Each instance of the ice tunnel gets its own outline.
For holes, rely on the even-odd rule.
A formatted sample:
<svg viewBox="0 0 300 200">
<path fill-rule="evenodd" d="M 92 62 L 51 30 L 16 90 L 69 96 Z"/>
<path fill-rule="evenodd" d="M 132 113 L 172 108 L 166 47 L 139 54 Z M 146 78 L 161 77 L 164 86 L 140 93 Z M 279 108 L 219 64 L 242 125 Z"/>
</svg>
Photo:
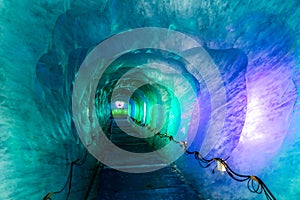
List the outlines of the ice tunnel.
<svg viewBox="0 0 300 200">
<path fill-rule="evenodd" d="M 56 1 L 52 0 L 28 1 L 17 0 L 13 1 L 0 1 L 0 64 L 0 106 L 1 154 L 0 199 L 79 199 L 156 199 L 168 200 L 197 199 L 300 199 L 300 125 L 299 89 L 300 83 L 299 50 L 300 6 L 299 1 L 237 1 L 171 0 L 167 1 L 127 0 Z"/>
</svg>

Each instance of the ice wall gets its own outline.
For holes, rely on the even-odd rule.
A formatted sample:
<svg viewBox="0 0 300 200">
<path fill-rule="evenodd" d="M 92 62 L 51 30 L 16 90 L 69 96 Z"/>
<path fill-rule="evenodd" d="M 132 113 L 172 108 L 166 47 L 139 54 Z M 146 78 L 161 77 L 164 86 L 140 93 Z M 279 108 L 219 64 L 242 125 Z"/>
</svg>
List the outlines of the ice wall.
<svg viewBox="0 0 300 200">
<path fill-rule="evenodd" d="M 1 119 L 0 127 L 1 133 L 1 179 L 1 189 L 0 199 L 42 199 L 48 192 L 61 190 L 69 173 L 70 164 L 73 160 L 84 157 L 85 151 L 71 125 L 71 116 L 69 112 L 69 102 L 64 103 L 62 97 L 57 89 L 63 84 L 64 77 L 59 76 L 60 71 L 55 69 L 56 66 L 37 72 L 36 67 L 40 56 L 46 52 L 51 42 L 51 36 L 57 17 L 65 12 L 72 6 L 63 1 L 39 1 L 35 2 L 25 1 L 0 1 L 1 15 L 0 23 L 1 28 L 0 35 L 1 45 L 0 52 L 1 90 L 1 101 L 0 105 Z M 74 170 L 73 188 L 70 199 L 83 199 L 86 194 L 93 174 L 95 170 L 96 160 L 88 156 L 86 164 Z M 52 197 L 54 199 L 65 199 L 67 189 L 60 194 Z M 53 53 L 43 58 L 45 62 L 50 60 Z M 38 82 L 37 77 L 38 73 L 42 74 Z M 104 5 L 98 2 L 99 8 Z M 78 3 L 74 1 L 72 5 Z"/>
<path fill-rule="evenodd" d="M 0 23 L 0 56 L 1 69 L 0 78 L 1 86 L 0 100 L 1 134 L 1 158 L 0 166 L 3 172 L 1 178 L 0 199 L 40 199 L 47 192 L 61 188 L 67 176 L 69 163 L 73 160 L 84 155 L 84 149 L 75 132 L 71 122 L 70 96 L 72 88 L 72 80 L 80 64 L 90 50 L 104 39 L 116 33 L 132 28 L 154 26 L 174 29 L 194 36 L 208 49 L 220 51 L 233 48 L 238 49 L 247 59 L 247 67 L 244 66 L 247 90 L 247 113 L 241 125 L 236 127 L 243 130 L 232 147 L 233 152 L 228 162 L 239 172 L 259 175 L 279 199 L 298 199 L 300 194 L 297 186 L 300 179 L 300 173 L 297 165 L 299 161 L 299 82 L 299 23 L 300 13 L 298 1 L 198 1 L 194 0 L 174 1 L 47 1 L 28 2 L 20 0 L 16 2 L 0 1 L 1 16 Z M 199 168 L 191 157 L 183 157 L 175 163 L 185 176 L 206 199 L 235 199 L 264 198 L 264 196 L 253 195 L 246 189 L 246 185 L 234 182 L 227 177 L 219 174 L 212 175 L 209 170 Z M 77 173 L 73 193 L 75 197 L 84 196 L 96 161 L 89 157 L 84 174 Z M 224 68 L 220 71 L 228 78 L 232 70 Z M 239 110 L 244 110 L 245 104 L 232 104 Z M 221 56 L 216 55 L 215 59 L 227 64 Z"/>
</svg>

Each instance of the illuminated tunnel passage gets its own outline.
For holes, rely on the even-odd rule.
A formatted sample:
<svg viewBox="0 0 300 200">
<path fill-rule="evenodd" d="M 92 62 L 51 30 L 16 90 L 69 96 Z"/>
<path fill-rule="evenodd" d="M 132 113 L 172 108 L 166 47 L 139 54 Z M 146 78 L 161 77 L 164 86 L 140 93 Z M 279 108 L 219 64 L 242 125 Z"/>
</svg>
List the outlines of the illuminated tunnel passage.
<svg viewBox="0 0 300 200">
<path fill-rule="evenodd" d="M 158 171 L 141 175 L 118 172 L 103 165 L 88 152 L 79 137 L 72 112 L 72 94 L 80 66 L 98 44 L 118 33 L 138 28 L 157 27 L 178 31 L 195 39 L 211 57 L 219 74 L 210 75 L 193 69 L 188 63 L 169 52 L 160 52 L 154 49 L 134 49 L 112 63 L 103 75 L 95 94 L 97 113 L 97 121 L 111 140 L 121 148 L 137 153 L 142 152 L 147 153 L 153 149 L 161 149 L 171 143 L 171 139 L 160 137 L 136 138 L 159 130 L 174 137 L 184 137 L 189 145 L 187 152 L 200 152 L 203 158 L 216 164 L 224 159 L 230 168 L 244 174 L 254 174 L 260 177 L 278 199 L 299 199 L 299 187 L 300 173 L 297 165 L 299 161 L 299 87 L 300 83 L 299 52 L 299 2 L 295 0 L 283 2 L 254 0 L 246 2 L 236 1 L 200 1 L 196 0 L 146 1 L 141 0 L 123 1 L 118 0 L 64 1 L 30 1 L 17 0 L 0 2 L 1 19 L 0 77 L 1 85 L 0 104 L 1 156 L 0 199 L 90 199 L 102 199 L 115 197 L 119 199 L 171 199 L 173 194 L 183 199 L 265 199 L 264 195 L 252 194 L 245 185 L 231 179 L 225 172 L 212 174 L 210 169 L 201 169 L 195 155 L 184 155 L 167 167 Z M 184 57 L 196 61 L 200 48 L 192 48 L 182 52 Z M 198 111 L 191 104 L 195 93 Z M 253 176 L 247 177 L 251 184 L 258 180 Z M 226 97 L 223 102 L 217 95 L 224 92 Z M 204 63 L 199 62 L 199 69 L 207 69 Z M 121 42 L 115 46 L 110 46 L 108 50 L 125 44 Z M 92 142 L 95 135 L 86 135 Z M 222 114 L 225 120 L 220 123 Z M 159 160 L 156 164 L 165 164 Z"/>
<path fill-rule="evenodd" d="M 131 119 L 140 122 L 154 129 L 169 133 L 175 135 L 179 131 L 183 131 L 179 134 L 186 135 L 189 128 L 187 123 L 190 119 L 190 115 L 194 108 L 195 97 L 200 93 L 200 87 L 198 81 L 189 73 L 185 70 L 184 65 L 179 58 L 165 52 L 162 53 L 152 49 L 140 50 L 126 54 L 115 61 L 106 70 L 99 81 L 95 98 L 97 114 L 100 124 L 105 127 L 109 126 L 109 119 L 121 117 L 119 112 L 122 112 Z M 121 109 L 117 109 L 116 102 L 121 102 L 126 106 Z M 151 143 L 154 137 L 146 139 Z M 162 57 L 163 54 L 167 58 Z M 183 124 L 182 128 L 179 124 Z"/>
<path fill-rule="evenodd" d="M 150 145 L 156 149 L 162 148 L 169 143 L 154 136 L 143 139 L 137 139 L 132 135 L 120 136 L 112 135 L 112 126 L 118 126 L 114 119 L 122 118 L 124 113 L 133 121 L 141 122 L 146 126 L 164 133 L 170 134 L 174 137 L 186 138 L 192 149 L 201 149 L 209 156 L 217 156 L 224 157 L 230 155 L 238 143 L 245 118 L 247 100 L 246 95 L 245 73 L 247 65 L 247 57 L 242 50 L 236 49 L 214 50 L 206 48 L 206 50 L 212 58 L 221 74 L 219 75 L 214 74 L 203 77 L 201 73 L 191 70 L 184 59 L 175 54 L 154 49 L 140 49 L 129 52 L 115 60 L 104 72 L 98 84 L 95 96 L 95 103 L 98 120 L 100 125 L 113 142 L 125 149 L 130 149 L 134 152 L 149 152 L 153 149 L 140 148 L 136 145 L 132 150 L 132 145 L 122 145 L 122 141 L 135 141 L 142 145 Z M 95 45 L 95 41 L 89 43 L 87 37 L 84 45 L 80 45 L 76 48 L 68 46 L 71 41 L 57 39 L 61 30 L 70 31 L 64 29 L 65 19 L 74 20 L 68 13 L 61 16 L 57 22 L 54 33 L 54 42 L 63 49 L 59 51 L 50 51 L 42 56 L 37 63 L 37 77 L 46 93 L 68 94 L 72 91 L 72 83 L 80 65 Z M 213 96 L 219 93 L 225 87 L 226 103 Z M 61 70 L 58 58 L 67 55 L 65 69 Z M 227 110 L 224 124 L 218 123 L 220 114 L 225 107 Z M 52 80 L 51 76 L 60 77 L 66 75 L 64 87 L 59 81 Z M 198 52 L 193 50 L 185 52 L 185 57 L 196 57 Z M 121 109 L 115 108 L 116 101 L 125 102 L 125 107 Z M 188 169 L 187 165 L 191 161 L 183 161 L 183 170 Z M 208 88 L 207 81 L 213 82 L 214 88 Z M 81 23 L 85 17 L 92 17 L 90 14 L 82 16 Z M 219 76 L 223 79 L 220 83 L 215 78 Z M 56 99 L 48 99 L 48 101 L 61 101 Z M 196 97 L 197 102 L 196 107 L 194 103 Z M 57 95 L 52 98 L 61 98 Z M 123 131 L 116 128 L 120 133 Z M 195 121 L 198 117 L 200 121 Z M 224 125 L 224 129 L 220 131 Z"/>
<path fill-rule="evenodd" d="M 177 56 L 167 52 L 162 52 L 150 49 L 131 52 L 122 56 L 111 64 L 106 70 L 99 81 L 95 96 L 95 104 L 99 123 L 113 143 L 122 148 L 133 152 L 140 153 L 151 152 L 155 147 L 156 151 L 171 142 L 167 140 L 162 140 L 154 136 L 143 139 L 135 138 L 134 134 L 129 136 L 120 129 L 125 126 L 118 127 L 117 118 L 124 119 L 126 114 L 127 119 L 137 122 L 136 125 L 140 126 L 140 123 L 152 129 L 165 133 L 170 134 L 174 137 L 178 136 L 184 138 L 189 142 L 191 136 L 196 137 L 190 147 L 195 149 L 204 148 L 207 153 L 217 155 L 228 155 L 235 147 L 238 141 L 245 115 L 246 91 L 244 74 L 247 64 L 247 58 L 242 51 L 237 49 L 221 50 L 207 50 L 216 63 L 221 72 L 224 83 L 226 89 L 227 105 L 228 112 L 224 127 L 226 128 L 221 134 L 212 135 L 206 131 L 209 129 L 208 122 L 218 119 L 218 112 L 212 112 L 212 110 L 220 110 L 224 105 L 217 101 L 212 109 L 211 96 L 218 92 L 218 87 L 222 87 L 222 85 L 216 85 L 216 89 L 212 91 L 209 90 L 205 82 L 199 73 L 192 74 L 187 71 L 187 63 L 182 59 Z M 86 55 L 88 49 L 77 49 L 72 52 L 70 57 L 71 61 L 76 66 L 68 68 L 71 70 L 76 70 Z M 37 66 L 39 72 L 49 64 L 52 66 L 53 59 L 45 59 L 42 56 Z M 242 106 L 233 107 L 237 98 Z M 124 103 L 123 108 L 117 108 L 119 102 Z M 195 123 L 193 119 L 200 115 L 199 121 Z M 194 52 L 187 52 L 187 56 L 193 56 Z M 214 77 L 205 77 L 206 79 L 214 81 Z M 196 108 L 191 102 L 195 102 L 195 96 L 197 100 Z M 231 73 L 224 73 L 230 69 Z M 117 134 L 114 134 L 113 128 Z"/>
<path fill-rule="evenodd" d="M 112 64 L 111 71 L 104 74 L 99 82 L 99 88 L 96 93 L 99 100 L 96 104 L 98 112 L 99 124 L 103 127 L 107 126 L 111 111 L 109 107 L 112 90 L 118 79 L 135 65 L 145 63 L 146 66 L 151 58 L 154 62 L 154 68 L 143 70 L 145 74 L 135 75 L 127 79 L 130 81 L 140 77 L 140 83 L 148 83 L 152 81 L 158 85 L 172 84 L 179 88 L 172 88 L 170 89 L 182 94 L 178 94 L 180 99 L 172 98 L 171 103 L 165 102 L 162 104 L 167 112 L 166 122 L 162 128 L 172 134 L 178 131 L 178 120 L 185 126 L 179 128 L 186 136 L 194 138 L 194 142 L 191 144 L 194 148 L 203 150 L 206 154 L 222 156 L 231 154 L 238 142 L 245 119 L 247 98 L 246 97 L 246 90 L 245 75 L 247 63 L 247 58 L 242 50 L 236 49 L 214 50 L 206 49 L 217 65 L 225 85 L 227 102 L 221 102 L 215 98 L 211 99 L 211 95 L 217 94 L 224 85 L 217 83 L 214 77 L 205 77 L 205 79 L 211 80 L 215 86 L 215 91 L 209 91 L 206 83 L 200 73 L 193 74 L 186 71 L 180 59 L 168 52 L 158 52 L 152 49 L 142 50 L 138 50 L 127 54 Z M 70 32 L 71 30 L 65 28 L 69 26 L 74 29 L 78 26 L 84 26 L 85 23 L 90 23 L 88 18 L 106 30 L 101 24 L 100 16 L 94 12 L 82 14 L 76 22 L 76 12 L 71 10 L 58 18 L 53 34 L 53 38 L 56 48 L 61 47 L 56 51 L 50 51 L 40 58 L 37 65 L 37 78 L 42 84 L 45 91 L 50 96 L 52 91 L 65 95 L 69 95 L 72 91 L 72 82 L 77 71 L 80 65 L 86 56 L 98 42 L 105 38 L 103 35 L 96 37 L 87 36 L 83 38 L 89 31 L 70 33 L 76 38 L 71 38 L 66 35 L 62 35 L 62 32 Z M 192 95 L 187 95 L 182 88 L 186 88 L 179 77 L 177 82 L 167 83 L 172 81 L 170 77 L 162 76 L 158 69 L 163 62 L 166 62 L 175 67 L 175 71 L 185 71 L 182 75 L 191 74 L 185 78 L 189 79 L 194 91 L 189 93 L 195 93 L 198 99 L 200 112 L 199 110 L 200 123 L 190 123 L 190 119 L 193 111 L 188 109 L 193 99 L 188 99 Z M 157 93 L 162 93 L 162 89 L 158 87 L 155 88 L 161 92 L 152 92 L 146 100 L 145 94 L 136 94 L 142 90 L 137 90 L 133 96 L 129 104 L 131 116 L 140 121 L 146 120 L 154 127 L 157 125 L 154 118 L 146 117 L 156 113 L 150 111 L 154 109 L 152 105 L 151 95 Z M 220 110 L 224 109 L 224 103 L 229 112 L 226 112 L 224 129 L 220 131 L 222 124 L 215 124 L 212 126 L 207 122 L 220 120 Z M 66 76 L 66 83 L 64 87 L 58 82 L 48 77 L 61 77 Z M 126 75 L 118 89 L 130 89 L 131 83 L 126 83 Z M 176 101 L 179 101 L 180 106 L 187 111 L 180 114 L 177 110 Z M 64 70 L 62 70 L 57 59 L 63 59 L 65 63 Z M 157 54 L 166 57 L 164 61 L 160 60 L 155 56 Z M 145 103 L 147 114 L 143 114 L 144 104 Z M 187 52 L 187 56 L 193 56 L 193 52 Z M 175 76 L 172 71 L 169 76 Z M 214 105 L 211 105 L 211 100 L 214 100 Z M 128 64 L 122 62 L 127 59 Z M 178 116 L 182 114 L 183 120 Z M 107 32 L 106 37 L 111 36 Z M 168 78 L 168 80 L 163 80 L 163 78 Z M 148 76 L 148 79 L 142 79 Z M 105 30 L 102 34 L 106 34 Z"/>
<path fill-rule="evenodd" d="M 183 132 L 178 133 L 179 128 L 188 130 L 188 126 L 180 127 L 181 121 L 187 121 L 189 113 L 182 113 L 182 111 L 191 112 L 193 104 L 193 95 L 200 93 L 198 81 L 184 69 L 183 63 L 169 55 L 167 60 L 161 56 L 161 52 L 155 55 L 156 51 L 148 49 L 130 53 L 121 57 L 112 63 L 106 70 L 99 81 L 95 98 L 95 104 L 99 122 L 102 126 L 107 128 L 106 134 L 114 144 L 123 149 L 132 152 L 141 153 L 145 153 L 160 149 L 170 142 L 157 139 L 155 135 L 148 135 L 153 130 L 173 134 L 188 134 Z M 163 169 L 157 171 L 144 174 L 130 174 L 112 169 L 108 167 L 104 167 L 96 177 L 91 192 L 100 199 L 195 199 L 201 199 L 201 195 L 193 188 L 189 187 L 182 175 L 173 167 L 167 166 L 163 157 L 157 158 L 156 165 L 164 165 Z M 121 165 L 119 169 L 126 167 L 136 168 L 137 167 L 152 167 L 150 166 L 127 166 Z M 113 179 L 113 184 L 106 184 Z M 188 109 L 180 108 L 185 105 Z M 192 87 L 185 86 L 192 83 Z M 179 74 L 176 70 L 180 70 Z M 178 85 L 182 87 L 178 89 Z"/>
<path fill-rule="evenodd" d="M 211 107 L 210 103 L 204 104 L 204 102 L 209 102 L 210 98 L 204 81 L 199 81 L 185 70 L 184 63 L 169 57 L 167 62 L 155 54 L 158 52 L 147 50 L 139 50 L 139 52 L 130 53 L 120 58 L 112 64 L 106 71 L 99 81 L 96 94 L 96 106 L 98 119 L 100 124 L 105 127 L 111 127 L 110 131 L 106 132 L 112 142 L 125 150 L 139 153 L 150 152 L 161 148 L 168 144 L 172 140 L 166 140 L 156 137 L 156 135 L 148 137 L 144 135 L 144 139 L 134 137 L 142 135 L 127 135 L 129 128 L 124 134 L 115 121 L 121 121 L 121 128 L 134 125 L 147 130 L 144 132 L 137 132 L 137 134 L 155 132 L 174 137 L 178 131 L 181 120 L 186 120 L 184 116 L 193 114 L 190 110 L 190 114 L 181 112 L 180 106 L 184 105 L 191 107 L 192 95 L 189 99 L 189 93 L 195 93 L 200 103 L 198 104 L 200 111 L 198 114 L 203 115 L 199 123 L 203 128 Z M 232 94 L 233 90 L 239 87 L 244 88 L 240 81 L 244 79 L 243 72 L 247 64 L 247 60 L 242 52 L 235 49 L 220 52 L 211 50 L 209 51 L 220 69 L 232 66 L 236 67 L 230 75 L 222 74 L 225 79 L 224 83 L 227 87 L 227 97 L 230 103 L 232 98 L 243 97 L 244 95 L 243 90 Z M 124 184 L 123 176 L 136 176 L 136 179 L 143 179 L 145 175 L 125 175 L 121 172 L 104 168 L 103 177 L 95 180 L 101 180 L 96 191 L 100 191 L 104 194 L 109 196 L 113 195 L 110 186 L 104 186 L 100 183 L 105 181 L 111 176 L 115 176 Z M 178 98 L 174 91 L 170 89 L 176 87 L 171 84 L 175 82 L 182 87 L 185 79 L 194 84 L 192 90 L 188 91 L 184 89 L 180 89 L 182 99 Z M 132 183 L 132 188 L 128 189 L 130 193 L 123 191 L 123 196 L 130 195 L 134 198 L 136 186 Z M 196 145 L 204 141 L 205 135 L 197 134 L 196 139 Z M 192 185 L 189 185 L 198 198 L 202 197 Z M 186 132 L 181 134 L 189 134 L 189 129 L 193 124 L 186 127 Z M 170 69 L 164 71 L 164 65 L 171 65 Z M 226 145 L 225 148 L 229 151 L 235 147 Z M 175 69 L 181 71 L 180 76 L 176 75 Z M 175 167 L 176 176 L 182 176 Z M 171 194 L 177 196 L 178 188 Z M 146 68 L 140 67 L 145 64 L 149 64 Z M 116 92 L 118 96 L 113 96 L 112 92 Z M 196 132 L 205 133 L 201 129 Z M 224 58 L 231 54 L 230 59 Z M 140 193 L 146 192 L 144 188 Z M 163 161 L 158 161 L 158 164 L 163 163 Z M 126 99 L 128 93 L 130 98 Z M 197 147 L 193 144 L 191 148 Z M 133 70 L 138 68 L 138 72 Z M 159 82 L 160 79 L 165 82 Z M 102 115 L 106 112 L 106 116 Z M 169 84 L 170 77 L 172 77 Z"/>
</svg>

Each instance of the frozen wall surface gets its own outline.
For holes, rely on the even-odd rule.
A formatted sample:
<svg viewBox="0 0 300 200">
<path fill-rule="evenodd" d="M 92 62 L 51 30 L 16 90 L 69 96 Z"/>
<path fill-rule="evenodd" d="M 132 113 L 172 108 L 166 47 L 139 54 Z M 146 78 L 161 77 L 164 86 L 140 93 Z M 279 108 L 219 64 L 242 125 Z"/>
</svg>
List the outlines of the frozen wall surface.
<svg viewBox="0 0 300 200">
<path fill-rule="evenodd" d="M 273 0 L 267 1 L 255 0 L 251 1 L 157 0 L 148 1 L 144 0 L 120 0 L 62 1 L 52 0 L 29 1 L 18 0 L 14 1 L 0 1 L 0 150 L 1 154 L 0 199 L 42 199 L 49 191 L 56 191 L 62 188 L 68 176 L 71 162 L 77 159 L 84 160 L 86 150 L 79 138 L 73 121 L 72 110 L 72 95 L 74 81 L 81 64 L 99 43 L 115 34 L 137 28 L 152 27 L 165 28 L 183 33 L 195 39 L 211 58 L 223 79 L 220 84 L 213 75 L 206 76 L 194 70 L 183 60 L 175 56 L 170 52 L 157 52 L 152 50 L 132 51 L 112 64 L 99 83 L 96 96 L 99 122 L 107 131 L 109 125 L 111 96 L 119 79 L 139 62 L 143 64 L 153 63 L 158 66 L 167 65 L 181 72 L 184 78 L 158 68 L 140 72 L 140 76 L 123 83 L 121 89 L 132 89 L 132 82 L 157 82 L 139 88 L 133 95 L 128 105 L 130 117 L 156 128 L 161 127 L 163 131 L 173 134 L 181 123 L 180 129 L 188 139 L 195 138 L 188 149 L 199 151 L 209 158 L 215 157 L 230 158 L 226 161 L 234 170 L 243 174 L 253 174 L 261 177 L 277 199 L 300 199 L 300 125 L 300 67 L 299 63 L 300 27 L 300 4 L 298 0 L 285 1 Z M 246 184 L 236 182 L 224 174 L 212 174 L 210 169 L 201 168 L 192 156 L 184 155 L 173 164 L 191 185 L 196 190 L 206 199 L 265 199 L 264 195 L 254 194 L 247 190 Z M 84 199 L 89 195 L 92 179 L 100 163 L 89 154 L 83 166 L 74 166 L 71 199 Z M 160 111 L 152 106 L 159 102 L 164 104 L 166 123 L 161 125 L 153 113 Z M 197 96 L 198 106 L 189 105 L 193 91 Z M 53 196 L 53 199 L 64 199 L 67 194 L 67 189 L 61 193 Z M 199 51 L 185 51 L 185 57 L 195 57 Z M 223 91 L 226 98 L 224 102 L 213 97 Z M 187 90 L 184 84 L 185 79 L 193 86 Z M 214 90 L 209 90 L 208 80 L 212 80 Z M 220 120 L 220 116 L 225 108 L 225 121 Z M 148 140 L 157 145 L 164 145 L 158 140 Z M 168 87 L 156 86 L 168 82 Z M 198 123 L 192 120 L 199 115 Z M 218 132 L 213 132 L 219 128 L 224 127 Z M 184 107 L 179 111 L 179 105 Z M 137 40 L 137 44 L 144 42 Z"/>
</svg>

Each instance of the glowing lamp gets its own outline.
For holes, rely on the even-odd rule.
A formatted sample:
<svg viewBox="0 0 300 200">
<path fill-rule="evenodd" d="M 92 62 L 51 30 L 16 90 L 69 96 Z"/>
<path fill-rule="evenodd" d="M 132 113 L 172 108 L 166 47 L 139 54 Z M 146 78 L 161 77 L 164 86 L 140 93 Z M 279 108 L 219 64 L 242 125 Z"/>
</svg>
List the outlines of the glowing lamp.
<svg viewBox="0 0 300 200">
<path fill-rule="evenodd" d="M 123 108 L 124 106 L 124 102 L 122 101 L 116 101 L 115 104 L 115 106 L 119 109 Z"/>
</svg>

